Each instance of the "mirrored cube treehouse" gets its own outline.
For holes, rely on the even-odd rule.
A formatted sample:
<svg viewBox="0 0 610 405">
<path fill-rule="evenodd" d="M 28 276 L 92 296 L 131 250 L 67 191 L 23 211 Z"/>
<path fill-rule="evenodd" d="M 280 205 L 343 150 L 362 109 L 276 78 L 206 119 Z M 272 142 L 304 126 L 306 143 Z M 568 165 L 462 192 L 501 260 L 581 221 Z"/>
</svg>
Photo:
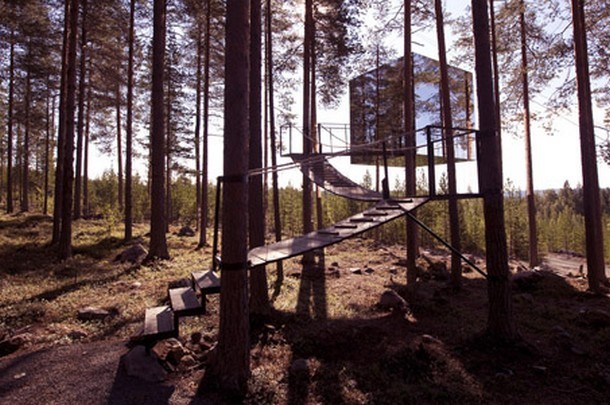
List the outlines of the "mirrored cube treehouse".
<svg viewBox="0 0 610 405">
<path fill-rule="evenodd" d="M 350 143 L 352 149 L 361 149 L 362 153 L 351 153 L 352 164 L 374 164 L 380 152 L 379 148 L 368 149 L 362 145 L 376 145 L 385 140 L 388 157 L 388 166 L 404 166 L 404 147 L 403 58 L 399 58 L 369 71 L 351 80 L 349 84 L 350 108 Z M 417 166 L 428 165 L 428 156 L 432 151 L 435 164 L 446 163 L 445 143 L 441 141 L 443 137 L 440 86 L 440 68 L 439 61 L 414 53 L 413 57 L 414 83 L 414 104 L 416 125 Z M 472 73 L 455 67 L 449 66 L 449 74 L 455 157 L 457 162 L 474 159 L 474 135 L 472 131 L 474 111 L 473 82 Z"/>
</svg>

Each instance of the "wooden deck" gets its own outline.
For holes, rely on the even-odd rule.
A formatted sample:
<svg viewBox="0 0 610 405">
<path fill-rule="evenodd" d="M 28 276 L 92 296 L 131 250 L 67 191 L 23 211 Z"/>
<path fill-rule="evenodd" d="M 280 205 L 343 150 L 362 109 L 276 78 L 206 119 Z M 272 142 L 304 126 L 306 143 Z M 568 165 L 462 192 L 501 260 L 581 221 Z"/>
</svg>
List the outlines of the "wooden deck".
<svg viewBox="0 0 610 405">
<path fill-rule="evenodd" d="M 399 201 L 381 201 L 371 208 L 337 223 L 329 227 L 300 236 L 250 250 L 248 257 L 250 267 L 267 264 L 303 254 L 307 252 L 329 246 L 377 227 L 403 216 L 408 212 L 424 204 L 429 199 L 425 198 L 414 198 L 409 200 Z"/>
</svg>

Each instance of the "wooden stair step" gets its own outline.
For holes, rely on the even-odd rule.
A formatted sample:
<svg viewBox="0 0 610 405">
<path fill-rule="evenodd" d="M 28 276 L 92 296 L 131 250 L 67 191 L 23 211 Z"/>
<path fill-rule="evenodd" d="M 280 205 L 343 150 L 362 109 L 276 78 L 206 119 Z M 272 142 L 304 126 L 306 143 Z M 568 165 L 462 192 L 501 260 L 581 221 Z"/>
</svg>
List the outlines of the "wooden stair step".
<svg viewBox="0 0 610 405">
<path fill-rule="evenodd" d="M 146 340 L 157 339 L 159 340 L 177 336 L 178 332 L 175 323 L 174 314 L 172 310 L 169 306 L 158 306 L 160 307 L 147 308 L 145 313 L 144 328 L 143 332 L 140 338 Z"/>
<path fill-rule="evenodd" d="M 205 311 L 200 302 L 194 289 L 187 287 L 177 288 L 169 289 L 168 293 L 173 311 L 176 316 L 188 316 L 201 314 Z"/>
</svg>

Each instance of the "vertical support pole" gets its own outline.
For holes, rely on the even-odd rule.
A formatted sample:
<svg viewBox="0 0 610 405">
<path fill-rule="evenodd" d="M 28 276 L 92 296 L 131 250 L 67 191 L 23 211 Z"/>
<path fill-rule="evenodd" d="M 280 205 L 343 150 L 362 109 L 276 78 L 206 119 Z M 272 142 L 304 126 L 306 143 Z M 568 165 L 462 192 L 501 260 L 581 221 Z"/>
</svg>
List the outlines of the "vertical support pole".
<svg viewBox="0 0 610 405">
<path fill-rule="evenodd" d="M 220 200 L 222 185 L 223 177 L 219 176 L 217 179 L 215 206 L 214 232 L 213 239 L 212 262 L 212 271 L 216 272 L 218 264 L 217 262 L 218 246 L 219 225 L 220 207 Z"/>
<path fill-rule="evenodd" d="M 435 174 L 435 158 L 434 145 L 432 141 L 431 127 L 427 125 L 426 129 L 427 147 L 428 167 L 429 195 L 432 196 L 436 195 L 436 188 L 435 183 L 436 185 Z"/>
<path fill-rule="evenodd" d="M 318 128 L 318 153 L 322 154 L 322 137 L 321 139 L 322 133 L 321 128 L 322 128 L 320 123 L 317 124 Z"/>
<path fill-rule="evenodd" d="M 289 129 L 289 146 L 288 148 L 289 154 L 292 154 L 292 125 L 290 122 L 289 126 L 288 131 Z"/>
<path fill-rule="evenodd" d="M 390 199 L 389 180 L 388 168 L 387 151 L 386 143 L 385 141 L 382 143 L 383 153 L 384 173 L 385 177 L 382 181 L 382 186 L 383 198 L 386 199 Z"/>
</svg>

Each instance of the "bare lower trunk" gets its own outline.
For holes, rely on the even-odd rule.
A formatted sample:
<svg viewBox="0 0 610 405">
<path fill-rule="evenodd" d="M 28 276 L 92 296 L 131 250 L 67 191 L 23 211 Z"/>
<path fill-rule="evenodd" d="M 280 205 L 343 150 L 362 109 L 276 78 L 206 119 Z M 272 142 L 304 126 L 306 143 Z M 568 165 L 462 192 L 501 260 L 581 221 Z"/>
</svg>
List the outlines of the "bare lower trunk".
<svg viewBox="0 0 610 405">
<path fill-rule="evenodd" d="M 415 147 L 416 143 L 414 130 L 415 124 L 413 101 L 414 90 L 413 89 L 413 73 L 411 43 L 411 0 L 405 0 L 404 5 L 404 73 L 403 83 L 404 89 L 404 98 L 403 102 L 405 145 L 406 150 L 405 155 L 405 179 L 406 195 L 412 197 L 416 195 L 416 152 Z M 418 251 L 417 224 L 408 217 L 406 223 L 407 279 L 407 285 L 412 286 L 416 283 L 417 276 L 416 259 L 418 255 Z"/>
<path fill-rule="evenodd" d="M 445 140 L 444 144 L 446 149 L 448 183 L 449 201 L 448 199 L 450 238 L 451 244 L 458 252 L 461 248 L 459 221 L 458 203 L 455 197 L 457 193 L 456 184 L 456 175 L 453 132 L 453 124 L 451 104 L 451 96 L 449 84 L 449 77 L 445 43 L 443 13 L 441 0 L 435 0 L 436 25 L 439 50 L 439 58 L 441 77 L 442 114 Z M 457 289 L 461 288 L 461 280 L 462 276 L 460 256 L 453 251 L 451 258 L 451 283 L 453 288 Z"/>
<path fill-rule="evenodd" d="M 512 306 L 510 276 L 506 243 L 500 148 L 497 127 L 495 104 L 490 54 L 488 11 L 486 0 L 472 0 L 473 26 L 475 45 L 475 59 L 480 128 L 479 135 L 479 174 L 480 191 L 483 196 L 483 205 L 485 222 L 486 256 L 488 275 L 488 294 L 489 302 L 488 331 L 491 336 L 503 339 L 513 339 L 516 335 Z"/>
<path fill-rule="evenodd" d="M 77 38 L 78 16 L 78 0 L 70 0 L 70 23 L 67 58 L 67 68 L 66 81 L 67 87 L 65 117 L 64 165 L 63 176 L 62 211 L 61 230 L 59 240 L 59 259 L 64 260 L 70 258 L 72 254 L 71 237 L 72 239 L 72 207 L 74 171 L 73 167 L 74 139 L 74 126 L 75 104 L 76 82 L 76 54 Z"/>
<path fill-rule="evenodd" d="M 8 110 L 7 115 L 8 115 L 7 132 L 7 174 L 6 197 L 7 201 L 6 208 L 7 213 L 12 213 L 14 209 L 13 204 L 13 183 L 12 179 L 13 163 L 13 125 L 14 81 L 14 55 L 15 35 L 12 29 L 10 37 L 10 45 L 9 88 Z"/>
<path fill-rule="evenodd" d="M 135 15 L 135 0 L 130 0 L 130 12 L 129 35 L 128 41 L 129 45 L 128 56 L 127 89 L 127 106 L 126 129 L 126 146 L 125 173 L 126 177 L 125 186 L 125 201 L 124 224 L 125 224 L 124 237 L 124 241 L 131 241 L 133 234 L 133 213 L 132 178 L 132 165 L 133 153 L 132 149 L 133 137 L 133 96 L 134 62 L 134 53 L 135 29 L 134 25 Z"/>
<path fill-rule="evenodd" d="M 202 185 L 201 192 L 201 219 L 200 232 L 199 247 L 204 247 L 207 243 L 208 207 L 208 142 L 209 120 L 209 109 L 210 65 L 210 36 L 211 8 L 210 1 L 208 0 L 206 8 L 206 19 L 204 49 L 204 86 L 203 95 L 204 99 L 203 104 L 203 146 L 202 177 L 201 181 Z"/>
<path fill-rule="evenodd" d="M 31 78 L 29 70 L 26 77 L 25 102 L 25 130 L 23 147 L 22 152 L 23 157 L 22 174 L 21 212 L 25 212 L 29 211 L 29 184 L 30 146 L 29 148 L 30 140 L 30 129 L 31 125 L 30 121 L 31 99 Z"/>
<path fill-rule="evenodd" d="M 80 74 L 79 81 L 78 104 L 77 132 L 76 164 L 74 198 L 74 219 L 79 219 L 81 216 L 81 202 L 82 168 L 84 132 L 84 118 L 86 75 L 86 66 L 87 18 L 87 0 L 82 0 L 82 17 L 80 45 Z"/>
<path fill-rule="evenodd" d="M 223 189 L 223 201 L 232 203 L 223 205 L 222 216 L 222 246 L 223 272 L 220 299 L 220 320 L 217 363 L 213 364 L 210 371 L 217 381 L 220 388 L 226 393 L 242 397 L 247 392 L 247 383 L 250 372 L 250 357 L 248 302 L 247 239 L 248 188 L 246 177 L 248 168 L 249 108 L 248 82 L 249 78 L 249 2 L 237 0 L 227 0 L 226 25 L 225 100 L 224 173 L 226 179 Z"/>
<path fill-rule="evenodd" d="M 310 137 L 310 119 L 311 97 L 310 93 L 311 87 L 311 46 L 313 39 L 313 0 L 305 0 L 305 29 L 304 52 L 304 66 L 303 95 L 303 154 L 306 158 L 311 153 L 312 147 L 312 143 Z M 307 174 L 307 166 L 305 164 L 303 178 L 302 213 L 303 235 L 313 231 L 312 194 L 312 184 Z M 313 254 L 307 252 L 303 257 L 303 264 L 306 266 L 314 261 Z"/>
<path fill-rule="evenodd" d="M 261 5 L 259 1 L 251 2 L 250 15 L 250 65 L 249 116 L 250 120 L 249 159 L 249 170 L 260 170 L 262 166 L 261 92 L 261 84 Z M 265 220 L 263 200 L 263 194 L 262 173 L 249 178 L 249 248 L 254 248 L 265 244 Z M 250 270 L 250 312 L 256 314 L 264 314 L 269 310 L 268 287 L 265 266 L 258 266 Z"/>
<path fill-rule="evenodd" d="M 532 159 L 531 136 L 529 92 L 527 46 L 526 37 L 525 14 L 525 8 L 524 1 L 520 0 L 520 22 L 521 44 L 521 53 L 522 59 L 521 74 L 523 94 L 523 107 L 525 134 L 526 171 L 527 181 L 526 191 L 528 218 L 529 244 L 529 261 L 530 269 L 538 265 L 538 259 L 536 215 L 536 209 L 534 192 Z"/>
<path fill-rule="evenodd" d="M 158 258 L 165 259 L 169 258 L 166 240 L 165 201 L 165 181 L 164 177 L 165 169 L 165 128 L 164 93 L 164 65 L 165 43 L 165 0 L 154 0 L 153 52 L 151 112 L 152 120 L 151 143 L 151 169 L 152 173 L 151 188 L 151 195 L 155 197 L 151 199 L 150 244 L 147 260 Z"/>
<path fill-rule="evenodd" d="M 124 203 L 124 195 L 123 172 L 122 138 L 122 131 L 121 108 L 121 89 L 120 80 L 117 80 L 116 94 L 115 97 L 116 119 L 117 131 L 116 135 L 117 147 L 117 162 L 118 170 L 117 174 L 118 180 L 118 201 L 119 211 L 123 213 Z M 119 74 L 116 76 L 120 76 L 120 72 Z"/>
<path fill-rule="evenodd" d="M 273 57 L 272 49 L 273 45 L 272 36 L 272 25 L 271 0 L 267 0 L 266 6 L 267 40 L 266 56 L 269 81 L 268 83 L 269 103 L 269 117 L 271 152 L 271 164 L 273 168 L 272 173 L 272 196 L 273 204 L 274 226 L 275 240 L 280 241 L 282 236 L 281 233 L 281 222 L 279 200 L 279 195 L 278 176 L 276 168 L 277 164 L 277 157 L 275 123 L 274 82 L 273 71 Z M 280 260 L 277 264 L 277 274 L 276 285 L 281 285 L 283 278 L 283 265 Z"/>
<path fill-rule="evenodd" d="M 607 281 L 605 273 L 603 233 L 601 209 L 597 165 L 597 160 L 594 129 L 588 60 L 584 4 L 584 0 L 572 0 L 572 10 L 574 33 L 574 43 L 579 111 L 579 117 L 583 187 L 586 244 L 588 283 L 591 290 L 595 292 L 601 292 L 601 284 Z"/>
</svg>

